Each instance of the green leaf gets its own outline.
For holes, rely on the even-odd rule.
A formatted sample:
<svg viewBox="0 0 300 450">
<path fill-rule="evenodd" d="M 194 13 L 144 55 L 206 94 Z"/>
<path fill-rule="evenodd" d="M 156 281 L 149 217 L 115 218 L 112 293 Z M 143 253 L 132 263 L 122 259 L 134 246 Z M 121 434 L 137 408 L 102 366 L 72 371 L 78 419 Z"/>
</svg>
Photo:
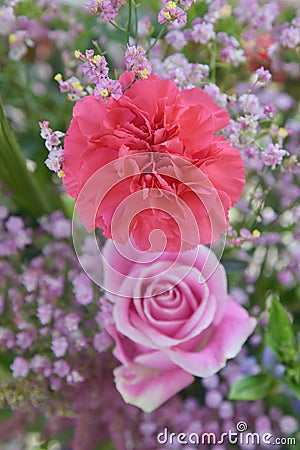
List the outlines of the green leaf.
<svg viewBox="0 0 300 450">
<path fill-rule="evenodd" d="M 300 400 L 300 385 L 298 384 L 293 383 L 291 380 L 287 379 L 284 380 L 290 390 L 293 391 L 293 392 L 297 398 L 298 399 Z"/>
<path fill-rule="evenodd" d="M 26 166 L 25 159 L 18 144 L 15 136 L 4 114 L 0 98 L 0 179 L 3 180 L 6 186 L 11 192 L 13 197 L 13 201 L 17 204 L 19 208 L 34 217 L 38 217 L 44 214 L 50 213 L 56 209 L 63 209 L 63 205 L 53 186 L 49 182 L 45 185 L 38 182 L 37 178 L 33 173 L 29 172 Z"/>
<path fill-rule="evenodd" d="M 222 263 L 224 266 L 227 274 L 234 274 L 244 272 L 249 262 L 237 260 L 233 259 L 225 258 L 227 259 L 222 259 Z"/>
<path fill-rule="evenodd" d="M 238 400 L 249 401 L 261 399 L 266 397 L 270 392 L 273 389 L 275 380 L 268 374 L 262 373 L 254 375 L 249 375 L 239 379 L 231 386 L 229 394 L 229 400 Z"/>
<path fill-rule="evenodd" d="M 296 342 L 291 321 L 286 311 L 274 293 L 271 297 L 271 305 L 269 311 L 269 322 L 266 337 L 266 342 L 281 362 L 293 362 L 297 361 L 297 353 Z"/>
</svg>

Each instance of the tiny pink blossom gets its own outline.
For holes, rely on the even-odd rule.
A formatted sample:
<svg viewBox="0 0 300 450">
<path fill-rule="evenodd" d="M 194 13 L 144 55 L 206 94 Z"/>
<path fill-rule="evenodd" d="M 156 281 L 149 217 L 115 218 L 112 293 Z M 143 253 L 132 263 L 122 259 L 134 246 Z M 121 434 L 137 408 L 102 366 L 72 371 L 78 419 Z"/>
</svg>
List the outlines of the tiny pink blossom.
<svg viewBox="0 0 300 450">
<path fill-rule="evenodd" d="M 51 348 L 55 356 L 59 358 L 60 357 L 64 356 L 68 348 L 68 343 L 65 337 L 63 335 L 62 337 L 58 337 L 53 339 L 52 341 Z"/>
<path fill-rule="evenodd" d="M 30 367 L 29 364 L 24 358 L 20 357 L 16 357 L 10 367 L 13 372 L 13 376 L 14 378 L 21 377 L 25 378 L 28 375 Z"/>
<path fill-rule="evenodd" d="M 54 362 L 53 369 L 53 373 L 55 373 L 58 377 L 63 378 L 64 378 L 68 375 L 70 371 L 70 367 L 68 363 L 66 361 L 62 360 L 58 360 Z"/>
</svg>

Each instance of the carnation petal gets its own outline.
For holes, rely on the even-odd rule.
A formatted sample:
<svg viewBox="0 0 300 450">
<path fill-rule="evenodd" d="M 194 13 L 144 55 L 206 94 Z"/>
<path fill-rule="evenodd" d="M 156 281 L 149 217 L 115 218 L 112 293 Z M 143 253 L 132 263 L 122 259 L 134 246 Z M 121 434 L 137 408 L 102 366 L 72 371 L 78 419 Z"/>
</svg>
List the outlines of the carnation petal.
<svg viewBox="0 0 300 450">
<path fill-rule="evenodd" d="M 200 105 L 205 108 L 213 115 L 214 125 L 214 131 L 218 131 L 225 127 L 229 124 L 229 116 L 227 112 L 216 104 L 210 96 L 210 95 L 202 90 L 197 88 L 194 88 L 181 91 L 181 101 L 184 106 Z"/>
</svg>

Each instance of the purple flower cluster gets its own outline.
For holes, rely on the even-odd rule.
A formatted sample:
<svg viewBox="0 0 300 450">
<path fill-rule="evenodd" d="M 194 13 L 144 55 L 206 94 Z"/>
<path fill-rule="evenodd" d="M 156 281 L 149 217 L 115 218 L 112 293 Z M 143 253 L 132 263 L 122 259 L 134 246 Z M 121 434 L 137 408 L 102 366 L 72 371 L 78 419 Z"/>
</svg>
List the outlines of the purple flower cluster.
<svg viewBox="0 0 300 450">
<path fill-rule="evenodd" d="M 61 93 L 67 93 L 67 97 L 69 100 L 74 102 L 79 100 L 79 99 L 84 96 L 88 94 L 87 93 L 77 77 L 73 76 L 67 79 L 68 80 L 63 80 L 62 75 L 59 73 L 54 76 L 55 81 L 57 81 L 59 85 L 59 89 Z"/>
<path fill-rule="evenodd" d="M 300 41 L 300 27 L 299 20 L 300 12 L 299 8 L 295 8 L 295 17 L 289 22 L 284 22 L 280 19 L 284 2 L 272 1 L 268 1 L 261 4 L 256 0 L 247 1 L 243 0 L 239 0 L 239 3 L 233 12 L 239 22 L 245 26 L 243 36 L 244 40 L 244 45 L 251 57 L 254 61 L 267 63 L 271 70 L 272 74 L 277 75 L 281 78 L 285 76 L 296 78 L 299 77 L 299 64 L 292 62 L 286 57 L 287 53 L 287 49 L 293 49 L 297 51 Z M 249 61 L 253 66 L 253 61 Z"/>
<path fill-rule="evenodd" d="M 146 51 L 140 46 L 130 46 L 128 44 L 125 53 L 125 66 L 128 71 L 133 71 L 136 77 L 142 79 L 146 79 L 150 75 L 152 70 L 151 65 L 146 56 Z"/>
<path fill-rule="evenodd" d="M 284 142 L 291 133 L 284 128 L 276 125 L 276 121 L 280 119 L 280 112 L 281 107 L 280 98 L 277 104 L 277 97 L 281 94 L 269 95 L 274 92 L 269 87 L 265 86 L 270 79 L 270 73 L 262 67 L 255 72 L 256 77 L 254 85 L 241 85 L 236 87 L 237 94 L 229 96 L 222 94 L 215 89 L 211 91 L 211 94 L 216 101 L 224 106 L 228 107 L 231 118 L 230 124 L 225 131 L 232 144 L 241 151 L 247 168 L 252 169 L 259 172 L 265 165 L 274 169 L 283 163 L 283 158 L 289 156 L 289 152 L 283 148 Z M 207 86 L 208 92 L 212 89 Z M 289 106 L 293 106 L 292 102 Z"/>
<path fill-rule="evenodd" d="M 175 27 L 181 27 L 185 25 L 187 20 L 187 15 L 185 11 L 181 8 L 179 7 L 175 1 L 169 1 L 165 0 L 162 2 L 165 6 L 159 11 L 158 16 L 158 22 L 159 24 L 163 24 L 166 22 L 170 24 Z"/>
<path fill-rule="evenodd" d="M 160 58 L 152 58 L 151 61 L 152 66 L 155 73 L 162 78 L 171 78 L 177 85 L 181 89 L 187 88 L 198 87 L 202 86 L 204 82 L 208 77 L 209 73 L 209 66 L 205 64 L 194 63 L 190 63 L 184 55 L 180 53 L 174 53 L 166 58 L 162 64 Z"/>
<path fill-rule="evenodd" d="M 55 391 L 62 389 L 64 385 L 73 385 L 83 381 L 88 374 L 80 363 L 82 352 L 90 352 L 95 358 L 98 353 L 106 350 L 111 344 L 110 338 L 101 328 L 101 314 L 95 318 L 94 311 L 99 309 L 99 294 L 88 277 L 82 272 L 76 257 L 68 240 L 71 234 L 71 224 L 59 211 L 48 217 L 43 217 L 38 228 L 33 231 L 30 227 L 26 227 L 21 218 L 14 216 L 7 217 L 7 210 L 1 208 L 0 235 L 2 259 L 0 265 L 2 293 L 0 313 L 0 346 L 3 351 L 11 351 L 15 356 L 10 367 L 13 377 L 31 378 L 38 375 L 43 376 L 49 384 L 49 388 Z M 94 256 L 86 252 L 84 256 L 92 261 Z M 35 256 L 25 259 L 26 252 Z"/>
<path fill-rule="evenodd" d="M 192 27 L 191 31 L 189 35 L 189 38 L 196 43 L 198 43 L 204 45 L 208 43 L 209 41 L 215 37 L 214 24 L 211 22 L 203 20 L 201 20 L 197 18 L 192 23 Z"/>
<path fill-rule="evenodd" d="M 38 122 L 41 130 L 40 134 L 43 139 L 45 139 L 45 146 L 49 152 L 48 157 L 45 161 L 46 166 L 52 171 L 58 174 L 59 178 L 63 176 L 63 172 L 61 168 L 62 163 L 63 159 L 63 149 L 61 145 L 61 139 L 65 134 L 59 131 L 54 131 L 48 126 L 50 125 L 48 121 L 44 121 L 42 122 Z"/>
<path fill-rule="evenodd" d="M 271 167 L 273 170 L 276 166 L 281 164 L 284 156 L 288 154 L 288 153 L 285 149 L 280 148 L 278 143 L 275 144 L 269 143 L 266 148 L 262 153 L 262 157 L 263 161 L 266 165 Z"/>
<path fill-rule="evenodd" d="M 107 21 L 113 21 L 118 14 L 120 8 L 127 2 L 123 0 L 87 0 L 84 6 L 86 10 L 93 14 L 100 14 L 100 19 Z"/>
<path fill-rule="evenodd" d="M 93 49 L 89 49 L 91 50 L 86 50 L 85 55 L 78 50 L 75 51 L 75 57 L 83 62 L 82 69 L 84 75 L 88 78 L 90 82 L 96 84 L 93 93 L 96 98 L 101 98 L 105 99 L 109 97 L 112 97 L 117 99 L 121 97 L 123 92 L 122 87 L 118 80 L 113 80 L 109 78 L 108 73 L 109 71 L 105 57 L 100 55 L 95 55 Z"/>
<path fill-rule="evenodd" d="M 219 32 L 217 35 L 217 41 L 223 46 L 220 52 L 221 59 L 227 63 L 236 66 L 246 61 L 246 57 L 244 51 L 241 47 L 239 41 L 234 37 L 229 35 L 225 32 Z"/>
<path fill-rule="evenodd" d="M 260 68 L 255 71 L 255 75 L 257 76 L 257 81 L 266 84 L 270 83 L 272 79 L 272 76 L 269 70 L 263 69 L 265 68 L 261 66 Z"/>
<path fill-rule="evenodd" d="M 70 14 L 66 14 L 62 11 L 60 2 L 56 1 L 39 1 L 35 2 L 35 9 L 34 18 L 28 17 L 22 13 L 22 7 L 18 8 L 21 2 L 15 1 L 5 0 L 3 6 L 0 6 L 0 35 L 7 44 L 9 49 L 8 54 L 9 59 L 16 60 L 20 60 L 31 50 L 35 55 L 38 60 L 45 60 L 52 51 L 53 41 L 58 48 L 67 47 L 83 29 L 82 24 L 78 23 L 74 23 L 74 17 Z M 58 18 L 63 25 L 61 29 L 53 30 L 52 23 L 57 23 Z"/>
<path fill-rule="evenodd" d="M 298 26 L 288 26 L 282 30 L 282 32 L 280 38 L 280 42 L 283 47 L 286 47 L 292 49 L 298 46 L 300 42 L 300 28 L 298 23 Z"/>
<path fill-rule="evenodd" d="M 84 55 L 79 51 L 75 51 L 75 57 L 80 60 L 84 62 L 82 65 L 82 69 L 84 76 L 88 77 L 89 81 L 96 84 L 103 78 L 107 78 L 109 70 L 105 57 L 100 55 L 95 55 L 94 49 L 86 50 L 85 55 Z"/>
</svg>

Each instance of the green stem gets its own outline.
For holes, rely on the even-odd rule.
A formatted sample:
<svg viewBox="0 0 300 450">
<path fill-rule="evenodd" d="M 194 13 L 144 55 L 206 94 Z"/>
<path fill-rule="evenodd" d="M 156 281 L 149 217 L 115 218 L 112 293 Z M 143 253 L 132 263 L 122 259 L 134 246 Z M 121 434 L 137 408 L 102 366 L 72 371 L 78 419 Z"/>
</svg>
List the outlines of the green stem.
<svg viewBox="0 0 300 450">
<path fill-rule="evenodd" d="M 125 29 L 115 22 L 111 21 L 109 21 L 110 24 L 118 30 L 122 32 L 127 34 L 127 30 Z"/>
<path fill-rule="evenodd" d="M 211 48 L 210 68 L 211 70 L 211 80 L 214 84 L 216 81 L 216 57 L 217 43 L 215 39 L 212 43 Z"/>
<path fill-rule="evenodd" d="M 134 28 L 135 37 L 136 47 L 138 44 L 138 6 L 134 0 L 133 1 L 135 15 L 135 19 Z"/>
<path fill-rule="evenodd" d="M 127 32 L 126 30 L 127 38 L 127 44 L 129 44 L 130 34 L 131 27 L 132 15 L 132 0 L 129 0 L 128 5 L 129 10 L 128 13 Z"/>
<path fill-rule="evenodd" d="M 170 48 L 170 44 L 167 44 L 163 54 L 162 60 L 163 62 L 166 58 L 169 52 Z"/>
<path fill-rule="evenodd" d="M 148 57 L 149 53 L 154 46 L 155 46 L 159 39 L 160 39 L 167 28 L 168 24 L 167 25 L 167 21 L 162 27 L 159 32 L 154 41 L 148 49 L 147 51 L 147 55 Z"/>
<path fill-rule="evenodd" d="M 96 40 L 92 40 L 92 43 L 96 49 L 98 51 L 99 55 L 104 56 L 106 53 L 106 51 L 102 51 L 97 41 Z"/>
<path fill-rule="evenodd" d="M 123 89 L 123 92 L 127 91 L 135 82 L 136 80 L 137 82 L 137 78 L 135 76 L 134 78 L 130 83 L 130 84 Z"/>
</svg>

